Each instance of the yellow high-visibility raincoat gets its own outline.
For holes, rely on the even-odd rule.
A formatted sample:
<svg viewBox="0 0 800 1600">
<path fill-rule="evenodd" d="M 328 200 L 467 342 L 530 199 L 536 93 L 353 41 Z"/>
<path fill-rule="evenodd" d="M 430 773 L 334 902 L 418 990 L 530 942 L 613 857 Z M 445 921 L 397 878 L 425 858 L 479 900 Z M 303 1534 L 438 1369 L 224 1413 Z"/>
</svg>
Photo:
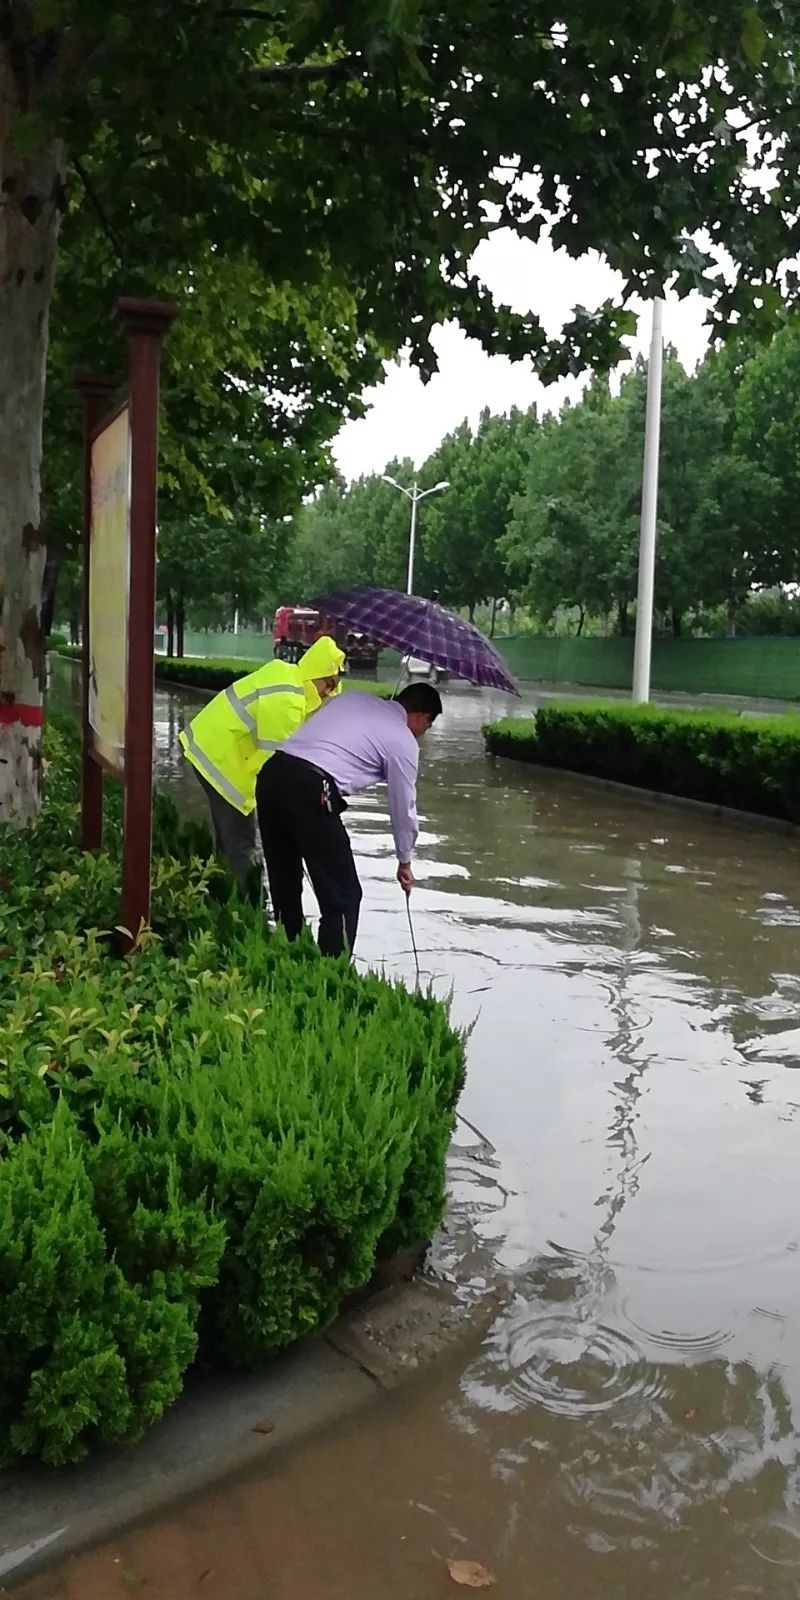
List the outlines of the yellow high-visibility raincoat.
<svg viewBox="0 0 800 1600">
<path fill-rule="evenodd" d="M 330 637 L 323 635 L 309 648 L 297 666 L 275 659 L 234 683 L 203 708 L 179 736 L 184 755 L 206 781 L 236 810 L 249 817 L 255 807 L 256 778 L 264 763 L 279 745 L 322 703 L 312 680 L 339 675 L 346 656 Z"/>
</svg>

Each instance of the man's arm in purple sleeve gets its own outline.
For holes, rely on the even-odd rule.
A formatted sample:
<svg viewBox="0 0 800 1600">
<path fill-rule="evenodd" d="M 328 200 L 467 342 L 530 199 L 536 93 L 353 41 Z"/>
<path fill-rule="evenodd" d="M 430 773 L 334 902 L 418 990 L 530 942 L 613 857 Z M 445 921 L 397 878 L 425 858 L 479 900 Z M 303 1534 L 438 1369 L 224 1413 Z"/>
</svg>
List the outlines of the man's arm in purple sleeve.
<svg viewBox="0 0 800 1600">
<path fill-rule="evenodd" d="M 416 789 L 418 769 L 418 751 L 415 744 L 413 751 L 392 752 L 387 759 L 387 781 L 390 819 L 399 863 L 409 863 L 419 832 L 416 805 Z"/>
</svg>

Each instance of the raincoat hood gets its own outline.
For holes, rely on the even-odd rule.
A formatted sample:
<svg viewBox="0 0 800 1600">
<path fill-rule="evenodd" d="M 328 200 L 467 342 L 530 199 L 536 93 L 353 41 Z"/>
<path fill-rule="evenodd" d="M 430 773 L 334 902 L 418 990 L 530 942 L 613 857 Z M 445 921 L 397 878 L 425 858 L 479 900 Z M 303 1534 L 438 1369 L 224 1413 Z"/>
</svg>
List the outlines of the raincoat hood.
<svg viewBox="0 0 800 1600">
<path fill-rule="evenodd" d="M 330 636 L 323 635 L 311 645 L 302 658 L 298 668 L 305 692 L 307 706 L 310 711 L 318 708 L 322 701 L 312 680 L 329 677 L 338 677 L 345 662 L 345 654 Z"/>
<path fill-rule="evenodd" d="M 306 651 L 299 664 L 300 675 L 303 681 L 339 675 L 345 660 L 344 653 L 330 636 L 322 635 Z"/>
</svg>

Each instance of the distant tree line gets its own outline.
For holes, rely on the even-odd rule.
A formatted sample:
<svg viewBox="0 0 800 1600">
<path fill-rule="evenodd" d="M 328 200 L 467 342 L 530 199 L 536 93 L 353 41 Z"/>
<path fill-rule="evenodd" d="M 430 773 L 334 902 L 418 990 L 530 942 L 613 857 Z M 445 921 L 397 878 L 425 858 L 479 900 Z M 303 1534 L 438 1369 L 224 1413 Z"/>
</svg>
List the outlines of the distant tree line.
<svg viewBox="0 0 800 1600">
<path fill-rule="evenodd" d="M 444 440 L 416 476 L 424 488 L 448 479 L 449 490 L 425 500 L 419 509 L 416 587 L 474 615 L 484 610 L 488 627 L 501 602 L 506 625 L 629 633 L 635 605 L 647 368 L 641 358 L 615 389 L 607 380 L 595 379 L 579 402 L 540 418 L 534 409 L 498 417 L 485 412 L 474 435 L 465 422 Z M 800 323 L 785 323 L 768 346 L 749 350 L 733 345 L 711 354 L 689 375 L 671 350 L 664 363 L 656 599 L 659 624 L 666 632 L 800 632 L 800 607 L 785 590 L 800 577 Z M 404 585 L 408 545 L 409 503 L 378 475 L 330 484 L 293 519 L 274 594 L 288 601 L 354 582 Z M 388 474 L 409 486 L 416 475 L 411 461 L 394 461 Z"/>
</svg>

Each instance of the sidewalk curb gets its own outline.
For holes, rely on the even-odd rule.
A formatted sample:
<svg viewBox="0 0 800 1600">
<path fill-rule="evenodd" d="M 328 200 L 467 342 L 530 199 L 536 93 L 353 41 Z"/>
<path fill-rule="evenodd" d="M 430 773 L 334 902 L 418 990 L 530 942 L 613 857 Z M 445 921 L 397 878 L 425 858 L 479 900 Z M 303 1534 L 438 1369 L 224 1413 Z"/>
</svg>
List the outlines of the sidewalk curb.
<svg viewBox="0 0 800 1600">
<path fill-rule="evenodd" d="M 64 1559 L 231 1475 L 256 1466 L 300 1440 L 352 1414 L 450 1351 L 476 1343 L 499 1312 L 503 1298 L 502 1284 L 469 1295 L 428 1275 L 373 1289 L 345 1312 L 329 1330 L 283 1356 L 258 1374 L 190 1374 L 183 1395 L 136 1446 L 97 1453 L 81 1464 L 53 1470 L 37 1465 L 0 1474 L 0 1586 L 25 1581 L 44 1566 Z"/>
</svg>

